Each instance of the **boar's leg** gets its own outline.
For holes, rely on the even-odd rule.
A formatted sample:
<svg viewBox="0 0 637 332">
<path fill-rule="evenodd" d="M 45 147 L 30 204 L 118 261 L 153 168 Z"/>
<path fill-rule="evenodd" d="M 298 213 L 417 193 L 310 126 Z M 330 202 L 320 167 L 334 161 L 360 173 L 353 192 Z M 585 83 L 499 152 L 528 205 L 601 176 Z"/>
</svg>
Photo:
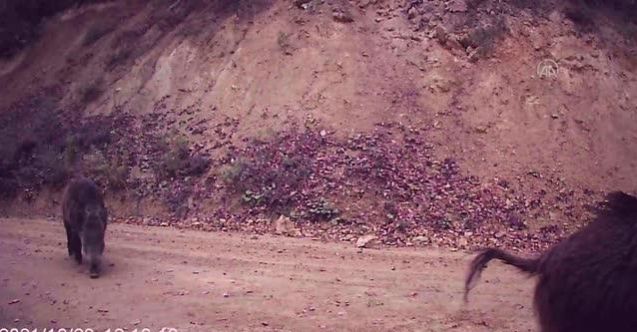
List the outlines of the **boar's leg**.
<svg viewBox="0 0 637 332">
<path fill-rule="evenodd" d="M 75 252 L 74 245 L 73 237 L 73 233 L 70 227 L 65 223 L 65 227 L 67 238 L 67 247 L 69 256 L 73 256 Z"/>
<path fill-rule="evenodd" d="M 98 278 L 100 273 L 100 267 L 98 263 L 94 262 L 92 262 L 90 268 L 90 277 L 93 278 Z"/>
<path fill-rule="evenodd" d="M 79 264 L 83 263 L 82 262 L 82 244 L 81 239 L 78 233 L 71 231 L 71 247 L 70 251 L 72 251 L 75 257 L 76 262 Z"/>
</svg>

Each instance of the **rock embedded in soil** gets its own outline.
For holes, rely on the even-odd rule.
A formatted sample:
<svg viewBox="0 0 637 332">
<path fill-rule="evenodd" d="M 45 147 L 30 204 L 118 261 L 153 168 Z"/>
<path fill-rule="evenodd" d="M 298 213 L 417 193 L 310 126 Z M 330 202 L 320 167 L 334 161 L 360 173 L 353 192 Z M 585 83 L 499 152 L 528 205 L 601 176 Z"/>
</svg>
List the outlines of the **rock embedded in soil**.
<svg viewBox="0 0 637 332">
<path fill-rule="evenodd" d="M 378 239 L 378 237 L 374 235 L 364 235 L 366 236 L 359 237 L 356 243 L 356 247 L 359 248 L 370 248 L 374 243 L 374 241 Z"/>
</svg>

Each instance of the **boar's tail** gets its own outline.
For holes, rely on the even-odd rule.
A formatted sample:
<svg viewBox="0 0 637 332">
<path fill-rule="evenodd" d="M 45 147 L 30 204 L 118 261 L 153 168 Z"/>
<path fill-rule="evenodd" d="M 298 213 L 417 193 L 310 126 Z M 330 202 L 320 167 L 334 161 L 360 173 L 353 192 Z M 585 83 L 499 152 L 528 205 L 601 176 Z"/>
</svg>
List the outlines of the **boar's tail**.
<svg viewBox="0 0 637 332">
<path fill-rule="evenodd" d="M 493 248 L 488 248 L 477 255 L 471 263 L 469 273 L 466 280 L 464 297 L 465 303 L 468 299 L 468 293 L 475 285 L 479 278 L 482 271 L 491 259 L 497 259 L 502 261 L 503 263 L 514 266 L 523 271 L 530 274 L 537 274 L 539 271 L 539 258 L 529 259 L 516 256 L 499 249 Z"/>
</svg>

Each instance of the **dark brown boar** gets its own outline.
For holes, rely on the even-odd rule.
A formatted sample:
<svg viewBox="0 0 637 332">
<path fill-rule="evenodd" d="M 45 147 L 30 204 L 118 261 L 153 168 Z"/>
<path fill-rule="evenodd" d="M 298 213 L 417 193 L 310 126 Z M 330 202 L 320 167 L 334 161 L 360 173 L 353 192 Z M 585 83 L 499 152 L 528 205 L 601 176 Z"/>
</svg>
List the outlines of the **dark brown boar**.
<svg viewBox="0 0 637 332">
<path fill-rule="evenodd" d="M 637 331 L 637 198 L 622 192 L 613 192 L 606 197 L 606 206 L 598 211 L 595 220 L 536 258 L 522 258 L 491 247 L 478 254 L 470 265 L 470 269 L 465 285 L 465 300 L 478 279 L 482 270 L 490 260 L 497 259 L 538 278 L 534 296 L 534 304 L 542 332 L 630 332 Z"/>
<path fill-rule="evenodd" d="M 104 204 L 103 198 L 97 186 L 92 180 L 86 178 L 72 179 L 65 190 L 62 207 L 63 218 L 67 236 L 67 245 L 69 255 L 74 257 L 78 264 L 82 263 L 83 254 L 88 260 L 91 278 L 95 278 L 99 277 L 101 263 L 101 259 L 105 246 L 104 238 L 107 224 L 107 211 Z"/>
</svg>

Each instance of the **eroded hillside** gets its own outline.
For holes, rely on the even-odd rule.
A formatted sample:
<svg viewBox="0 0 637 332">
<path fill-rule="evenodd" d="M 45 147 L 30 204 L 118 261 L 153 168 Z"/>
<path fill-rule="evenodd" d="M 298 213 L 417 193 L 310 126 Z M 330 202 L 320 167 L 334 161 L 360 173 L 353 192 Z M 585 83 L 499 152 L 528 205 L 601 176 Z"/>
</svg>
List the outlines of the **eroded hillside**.
<svg viewBox="0 0 637 332">
<path fill-rule="evenodd" d="M 315 1 L 188 1 L 114 1 L 75 7 L 46 20 L 41 38 L 0 65 L 0 129 L 2 133 L 0 184 L 6 214 L 58 214 L 59 189 L 76 169 L 97 179 L 107 192 L 113 216 L 132 222 L 179 225 L 204 229 L 234 229 L 352 240 L 363 234 L 376 234 L 384 243 L 401 245 L 421 243 L 466 247 L 488 243 L 501 243 L 520 248 L 543 246 L 585 221 L 586 207 L 607 190 L 635 190 L 634 174 L 637 158 L 637 90 L 634 6 L 618 11 L 611 8 L 555 3 L 551 1 L 411 1 L 403 0 Z M 537 65 L 549 59 L 558 66 L 555 75 L 540 78 Z"/>
</svg>

